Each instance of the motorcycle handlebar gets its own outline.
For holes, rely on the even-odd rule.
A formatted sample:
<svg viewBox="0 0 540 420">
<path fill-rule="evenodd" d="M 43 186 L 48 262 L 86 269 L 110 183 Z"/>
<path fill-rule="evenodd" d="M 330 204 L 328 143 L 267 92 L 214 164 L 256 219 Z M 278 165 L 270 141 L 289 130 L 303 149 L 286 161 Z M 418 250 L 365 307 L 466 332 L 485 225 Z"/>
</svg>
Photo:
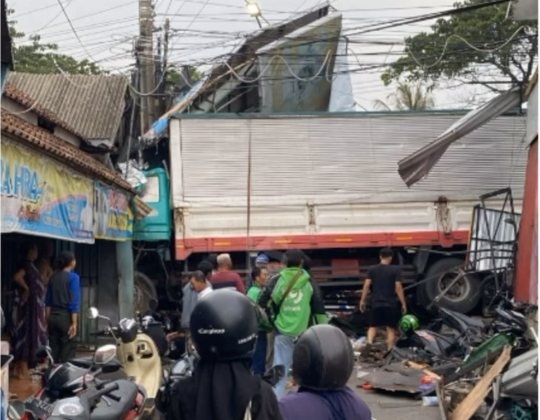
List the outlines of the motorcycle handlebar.
<svg viewBox="0 0 540 420">
<path fill-rule="evenodd" d="M 117 328 L 112 328 L 110 329 L 102 330 L 94 332 L 89 333 L 90 336 L 106 336 L 108 337 L 112 335 L 111 332 L 116 334 L 120 330 Z"/>
</svg>

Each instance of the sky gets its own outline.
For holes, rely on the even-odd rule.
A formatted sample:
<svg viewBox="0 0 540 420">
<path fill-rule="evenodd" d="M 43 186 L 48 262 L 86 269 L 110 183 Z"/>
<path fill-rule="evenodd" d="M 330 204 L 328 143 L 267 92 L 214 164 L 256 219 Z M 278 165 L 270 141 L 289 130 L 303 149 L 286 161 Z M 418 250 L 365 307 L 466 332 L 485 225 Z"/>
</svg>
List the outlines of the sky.
<svg viewBox="0 0 540 420">
<path fill-rule="evenodd" d="M 15 10 L 12 19 L 18 22 L 17 28 L 28 35 L 39 34 L 43 42 L 57 43 L 61 52 L 71 55 L 78 59 L 88 58 L 114 73 L 125 72 L 134 66 L 133 45 L 138 33 L 138 0 L 60 0 L 79 38 L 76 37 L 60 7 L 57 0 L 7 0 L 8 7 Z M 155 28 L 162 28 L 166 18 L 170 18 L 171 33 L 169 63 L 201 65 L 206 70 L 216 58 L 229 53 L 244 40 L 245 35 L 258 29 L 257 21 L 247 14 L 245 0 L 155 0 Z M 446 10 L 452 7 L 453 0 L 336 0 L 331 3 L 343 16 L 343 29 L 353 29 L 369 24 Z M 350 68 L 356 68 L 360 65 L 389 63 L 399 58 L 402 51 L 404 38 L 429 29 L 433 20 L 353 37 L 356 42 L 350 46 L 354 53 L 349 56 Z M 372 110 L 376 100 L 384 100 L 395 90 L 394 86 L 385 87 L 380 78 L 382 70 L 378 70 L 351 74 L 355 100 L 362 109 Z M 318 0 L 258 0 L 265 19 L 272 24 L 287 20 L 322 3 Z M 435 92 L 435 107 L 441 109 L 457 109 L 468 105 L 470 97 L 483 92 L 479 92 L 470 87 L 457 89 L 444 85 Z M 375 45 L 368 42 L 387 40 L 393 45 Z M 163 35 L 159 30 L 155 35 L 155 39 Z"/>
</svg>

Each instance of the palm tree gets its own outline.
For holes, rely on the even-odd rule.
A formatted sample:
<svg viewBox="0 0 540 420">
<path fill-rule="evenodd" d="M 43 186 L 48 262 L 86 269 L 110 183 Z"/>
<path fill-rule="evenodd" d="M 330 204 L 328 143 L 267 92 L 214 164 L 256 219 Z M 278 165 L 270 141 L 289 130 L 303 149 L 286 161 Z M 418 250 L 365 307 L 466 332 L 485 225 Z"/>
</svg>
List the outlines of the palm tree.
<svg viewBox="0 0 540 420">
<path fill-rule="evenodd" d="M 388 95 L 387 98 L 387 102 L 379 100 L 375 101 L 374 105 L 376 109 L 390 110 L 426 110 L 434 107 L 434 101 L 432 96 L 428 89 L 421 84 L 409 84 L 399 81 L 395 92 Z"/>
</svg>

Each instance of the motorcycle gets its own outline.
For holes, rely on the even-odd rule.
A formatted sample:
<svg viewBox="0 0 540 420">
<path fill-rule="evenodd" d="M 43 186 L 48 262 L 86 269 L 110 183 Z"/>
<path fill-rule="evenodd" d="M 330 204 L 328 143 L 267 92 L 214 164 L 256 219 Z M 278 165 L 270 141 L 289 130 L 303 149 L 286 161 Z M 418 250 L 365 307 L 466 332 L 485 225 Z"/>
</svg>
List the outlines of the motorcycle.
<svg viewBox="0 0 540 420">
<path fill-rule="evenodd" d="M 155 401 L 162 379 L 162 366 L 160 354 L 155 342 L 150 336 L 144 333 L 145 329 L 144 325 L 134 319 L 121 319 L 117 327 L 114 328 L 109 318 L 99 314 L 98 309 L 93 307 L 88 309 L 88 317 L 91 319 L 101 319 L 107 321 L 108 325 L 105 331 L 96 333 L 99 334 L 104 333 L 113 337 L 116 342 L 117 348 L 117 355 L 119 362 L 127 376 L 131 378 L 139 385 L 144 387 L 147 397 L 145 401 L 145 411 L 149 416 L 155 411 Z"/>
<path fill-rule="evenodd" d="M 36 354 L 37 359 L 43 361 L 48 359 L 48 364 L 40 369 L 35 369 L 32 374 L 41 377 L 41 387 L 31 398 L 41 401 L 47 404 L 51 404 L 60 399 L 71 397 L 75 395 L 82 390 L 85 382 L 97 380 L 98 376 L 105 379 L 122 379 L 128 377 L 121 371 L 121 365 L 113 358 L 105 363 L 96 364 L 92 363 L 88 363 L 88 357 L 70 359 L 67 363 L 60 364 L 56 364 L 52 357 L 50 347 L 41 347 Z M 93 355 L 89 359 L 93 361 Z M 30 414 L 29 418 L 33 418 Z"/>
<path fill-rule="evenodd" d="M 107 345 L 101 347 L 95 352 L 91 366 L 81 378 L 80 387 L 73 391 L 73 395 L 50 401 L 39 396 L 32 396 L 23 403 L 19 401 L 11 402 L 9 410 L 9 418 L 13 420 L 43 420 L 52 419 L 75 418 L 98 420 L 133 420 L 142 418 L 146 397 L 143 389 L 130 380 L 122 379 L 113 382 L 101 381 L 94 376 L 111 363 L 116 355 L 116 345 Z M 92 371 L 96 373 L 92 375 L 88 373 Z"/>
<path fill-rule="evenodd" d="M 393 350 L 388 353 L 385 359 L 386 365 L 405 360 L 411 360 L 436 365 L 443 364 L 448 366 L 448 361 L 455 357 L 461 359 L 467 356 L 467 360 L 482 356 L 485 351 L 492 348 L 491 343 L 496 347 L 500 347 L 506 344 L 514 344 L 514 355 L 519 355 L 531 348 L 530 342 L 526 337 L 528 327 L 525 316 L 521 313 L 516 311 L 517 306 L 507 299 L 503 299 L 495 311 L 495 319 L 487 325 L 479 319 L 475 318 L 443 308 L 439 308 L 440 317 L 427 329 L 410 332 L 401 336 L 397 341 Z M 441 333 L 443 325 L 449 332 Z"/>
</svg>

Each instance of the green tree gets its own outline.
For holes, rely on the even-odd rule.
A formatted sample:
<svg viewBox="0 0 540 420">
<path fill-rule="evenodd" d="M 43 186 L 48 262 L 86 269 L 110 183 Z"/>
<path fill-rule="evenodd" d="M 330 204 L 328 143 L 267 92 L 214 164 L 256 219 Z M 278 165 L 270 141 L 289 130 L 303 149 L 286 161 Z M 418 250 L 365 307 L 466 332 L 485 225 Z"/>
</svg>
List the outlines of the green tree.
<svg viewBox="0 0 540 420">
<path fill-rule="evenodd" d="M 399 81 L 395 92 L 388 95 L 385 101 L 377 100 L 374 104 L 376 109 L 391 110 L 426 110 L 434 107 L 434 101 L 429 88 L 425 88 L 421 83 L 407 83 Z"/>
<path fill-rule="evenodd" d="M 528 83 L 533 74 L 538 45 L 537 35 L 538 33 L 537 22 L 518 22 L 506 18 L 508 3 L 478 9 L 473 11 L 455 14 L 448 18 L 441 18 L 432 26 L 430 32 L 423 32 L 405 39 L 405 55 L 392 64 L 382 75 L 383 82 L 388 85 L 393 81 L 405 76 L 408 81 L 427 81 L 436 82 L 444 79 L 460 82 L 482 85 L 495 92 L 504 91 L 503 81 L 515 85 Z M 485 0 L 466 0 L 455 4 L 456 9 L 485 2 Z M 470 43 L 481 51 L 476 50 L 465 43 L 463 39 Z M 497 48 L 494 52 L 484 52 Z M 512 40 L 503 46 L 513 35 Z"/>
<path fill-rule="evenodd" d="M 40 74 L 55 74 L 60 73 L 59 67 L 64 72 L 69 74 L 90 75 L 102 74 L 104 72 L 95 64 L 86 59 L 82 60 L 78 60 L 68 55 L 58 53 L 58 45 L 53 43 L 42 43 L 39 35 L 33 35 L 29 36 L 30 43 L 26 44 L 21 44 L 26 35 L 16 29 L 17 21 L 11 20 L 8 22 L 10 34 L 13 42 L 13 51 L 14 67 L 17 72 Z M 8 12 L 8 16 L 14 12 L 11 8 Z"/>
<path fill-rule="evenodd" d="M 175 86 L 182 86 L 186 85 L 184 79 L 180 73 L 181 69 L 179 70 L 174 68 L 170 68 L 172 69 L 167 70 L 165 79 L 166 83 Z M 189 76 L 189 81 L 192 86 L 195 83 L 203 77 L 203 73 L 199 71 L 196 67 L 188 66 Z"/>
</svg>

